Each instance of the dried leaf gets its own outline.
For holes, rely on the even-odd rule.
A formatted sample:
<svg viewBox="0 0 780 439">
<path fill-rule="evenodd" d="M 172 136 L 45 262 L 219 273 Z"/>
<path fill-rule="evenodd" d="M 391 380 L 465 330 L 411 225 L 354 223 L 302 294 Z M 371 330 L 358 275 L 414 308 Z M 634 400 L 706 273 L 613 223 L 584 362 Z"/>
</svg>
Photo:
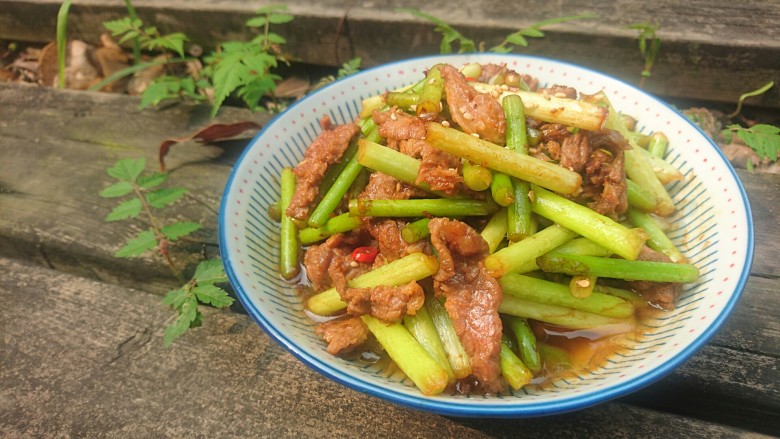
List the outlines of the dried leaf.
<svg viewBox="0 0 780 439">
<path fill-rule="evenodd" d="M 215 141 L 227 139 L 237 136 L 245 131 L 255 129 L 260 129 L 262 126 L 254 122 L 246 121 L 232 124 L 212 124 L 198 131 L 193 135 L 180 138 L 176 138 L 168 139 L 162 142 L 159 148 L 159 161 L 161 170 L 164 172 L 166 168 L 164 159 L 173 145 L 187 141 L 194 140 L 200 143 L 209 143 Z"/>
<path fill-rule="evenodd" d="M 274 92 L 274 96 L 278 98 L 299 98 L 305 95 L 308 91 L 310 87 L 309 81 L 303 78 L 293 76 L 280 81 L 276 86 Z"/>
</svg>

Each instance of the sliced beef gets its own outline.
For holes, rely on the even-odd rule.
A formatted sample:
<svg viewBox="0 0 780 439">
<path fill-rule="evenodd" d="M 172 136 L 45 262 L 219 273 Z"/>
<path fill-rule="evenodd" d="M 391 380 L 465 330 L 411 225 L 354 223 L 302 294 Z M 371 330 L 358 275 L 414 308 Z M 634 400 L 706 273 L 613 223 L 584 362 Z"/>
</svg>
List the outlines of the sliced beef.
<svg viewBox="0 0 780 439">
<path fill-rule="evenodd" d="M 565 125 L 556 123 L 545 123 L 534 121 L 532 128 L 539 130 L 542 135 L 541 141 L 537 146 L 529 148 L 529 155 L 544 161 L 557 162 L 561 161 L 562 147 L 562 143 L 568 138 L 573 136 Z"/>
<path fill-rule="evenodd" d="M 365 232 L 360 230 L 345 234 L 337 234 L 330 237 L 321 244 L 310 246 L 306 251 L 304 257 L 304 264 L 307 276 L 312 287 L 317 292 L 333 286 L 332 272 L 337 272 L 340 276 L 349 280 L 369 270 L 372 266 L 365 264 L 359 264 L 351 257 L 351 253 L 354 248 L 367 242 L 370 238 Z"/>
<path fill-rule="evenodd" d="M 449 194 L 453 194 L 463 189 L 460 159 L 450 154 L 432 147 L 424 139 L 427 131 L 423 120 L 405 113 L 394 108 L 384 112 L 375 111 L 372 117 L 379 127 L 379 134 L 387 139 L 388 146 L 414 158 L 421 158 L 422 162 L 418 173 L 417 184 L 425 183 L 429 185 L 432 190 L 437 190 Z"/>
<path fill-rule="evenodd" d="M 560 160 L 561 150 L 561 144 L 551 139 L 550 141 L 542 142 L 535 147 L 529 148 L 529 155 L 530 155 L 537 159 L 549 162 L 557 162 Z"/>
<path fill-rule="evenodd" d="M 554 85 L 547 88 L 541 88 L 536 92 L 549 96 L 553 96 L 559 98 L 576 99 L 578 94 L 576 89 L 567 86 L 559 85 Z"/>
<path fill-rule="evenodd" d="M 481 64 L 482 70 L 481 74 L 478 80 L 479 82 L 502 85 L 507 85 L 511 87 L 519 87 L 521 82 L 527 86 L 529 90 L 533 91 L 537 89 L 538 85 L 538 80 L 533 76 L 526 74 L 521 74 L 509 68 L 504 64 L 491 64 Z"/>
<path fill-rule="evenodd" d="M 341 319 L 332 320 L 319 324 L 315 330 L 317 334 L 321 335 L 328 344 L 326 351 L 333 355 L 348 354 L 368 340 L 368 329 L 359 317 L 346 317 Z"/>
<path fill-rule="evenodd" d="M 559 123 L 545 123 L 540 125 L 538 129 L 543 133 L 543 141 L 556 141 L 554 142 L 562 143 L 564 140 L 572 135 L 567 126 Z"/>
<path fill-rule="evenodd" d="M 364 218 L 364 230 L 371 235 L 379 249 L 379 254 L 376 265 L 382 265 L 413 252 L 428 251 L 424 243 L 407 244 L 401 236 L 401 231 L 406 224 L 405 221 L 386 218 Z M 394 178 L 375 171 L 371 176 L 369 182 L 364 190 L 357 198 L 364 199 L 408 199 L 414 196 L 426 196 L 426 193 Z"/>
<path fill-rule="evenodd" d="M 591 150 L 588 136 L 581 132 L 575 134 L 567 137 L 563 141 L 560 148 L 560 166 L 573 171 L 578 172 L 582 171 L 586 164 L 590 156 Z"/>
<path fill-rule="evenodd" d="M 401 230 L 405 227 L 406 222 L 398 220 L 375 218 L 366 218 L 364 222 L 366 229 L 377 242 L 379 250 L 379 257 L 383 258 L 383 262 L 389 262 L 398 259 L 407 254 L 407 249 L 410 245 L 401 237 Z"/>
<path fill-rule="evenodd" d="M 423 149 L 428 143 L 424 140 L 415 139 L 411 138 L 406 140 L 401 140 L 398 145 L 399 151 L 406 155 L 410 156 L 414 158 L 420 158 L 422 154 Z"/>
<path fill-rule="evenodd" d="M 395 108 L 386 111 L 374 111 L 372 115 L 373 120 L 377 123 L 380 135 L 387 140 L 387 146 L 403 152 L 416 158 L 419 157 L 419 148 L 412 150 L 417 151 L 417 155 L 402 151 L 401 144 L 409 140 L 425 140 L 427 129 L 424 121 L 414 116 L 408 114 Z M 405 148 L 410 149 L 417 143 L 412 142 Z"/>
<path fill-rule="evenodd" d="M 385 199 L 408 199 L 414 197 L 424 197 L 429 195 L 425 192 L 412 186 L 380 172 L 373 172 L 370 176 L 368 183 L 363 190 L 358 196 L 359 199 L 370 199 L 374 200 Z"/>
<path fill-rule="evenodd" d="M 480 93 L 470 86 L 463 75 L 455 67 L 448 65 L 442 65 L 440 69 L 445 82 L 445 94 L 452 118 L 467 134 L 476 134 L 483 139 L 501 145 L 505 143 L 506 122 L 503 110 L 497 100 L 487 93 Z"/>
<path fill-rule="evenodd" d="M 666 310 L 674 310 L 676 301 L 682 291 L 682 284 L 677 283 L 673 283 L 642 281 L 633 281 L 628 282 L 629 286 L 640 294 L 646 300 L 650 303 Z M 644 245 L 637 258 L 638 260 L 660 262 L 673 262 L 665 254 L 655 251 Z"/>
<path fill-rule="evenodd" d="M 474 376 L 479 380 L 481 386 L 489 393 L 501 391 L 504 387 L 499 375 L 499 356 L 502 331 L 502 324 L 498 314 L 498 308 L 502 298 L 502 291 L 498 282 L 489 275 L 484 265 L 484 260 L 488 253 L 488 245 L 476 231 L 463 222 L 442 218 L 435 218 L 430 221 L 431 241 L 439 255 L 440 267 L 434 278 L 434 290 L 438 296 L 446 297 L 445 307 L 453 321 L 456 332 L 470 358 Z"/>
<path fill-rule="evenodd" d="M 329 118 L 325 116 L 321 121 L 323 132 L 313 141 L 304 154 L 304 158 L 293 170 L 296 177 L 296 188 L 291 202 L 286 211 L 287 215 L 298 220 L 303 220 L 307 217 L 310 208 L 318 193 L 318 187 L 325 173 L 330 165 L 340 160 L 350 141 L 359 131 L 359 127 L 353 123 L 335 126 L 332 125 Z"/>
<path fill-rule="evenodd" d="M 400 286 L 380 286 L 369 288 L 354 288 L 348 286 L 346 279 L 338 277 L 335 281 L 335 286 L 341 297 L 348 304 L 347 313 L 354 316 L 369 314 L 381 320 L 389 322 L 398 321 L 405 315 L 414 315 L 424 303 L 424 293 L 422 287 L 414 281 Z"/>
<path fill-rule="evenodd" d="M 612 130 L 603 130 L 598 132 L 589 132 L 589 146 L 592 152 L 584 168 L 582 194 L 592 200 L 587 204 L 595 211 L 617 220 L 628 209 L 627 191 L 624 162 L 624 152 L 629 146 L 625 139 L 618 133 Z"/>
<path fill-rule="evenodd" d="M 576 200 L 597 212 L 618 220 L 628 207 L 624 165 L 624 151 L 630 146 L 620 134 L 612 130 L 570 132 L 565 125 L 554 123 L 543 123 L 537 127 L 543 134 L 542 142 L 535 147 L 529 148 L 529 154 L 544 161 L 555 162 L 563 167 L 582 174 L 582 190 Z"/>
<path fill-rule="evenodd" d="M 452 195 L 465 190 L 464 180 L 461 171 L 462 166 L 459 158 L 453 155 L 435 148 L 426 143 L 422 146 L 421 155 L 422 159 L 418 173 L 417 184 L 425 183 L 433 190 L 440 191 L 448 195 Z"/>
</svg>

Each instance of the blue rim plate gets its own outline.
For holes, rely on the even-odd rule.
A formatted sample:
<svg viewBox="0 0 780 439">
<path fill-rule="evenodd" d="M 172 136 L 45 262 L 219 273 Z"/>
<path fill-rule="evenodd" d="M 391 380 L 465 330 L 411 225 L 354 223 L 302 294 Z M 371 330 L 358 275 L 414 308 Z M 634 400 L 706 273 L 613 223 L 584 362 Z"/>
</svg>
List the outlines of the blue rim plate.
<svg viewBox="0 0 780 439">
<path fill-rule="evenodd" d="M 517 417 L 547 415 L 581 409 L 633 392 L 663 377 L 696 352 L 718 330 L 736 305 L 749 275 L 753 252 L 753 225 L 747 196 L 734 170 L 716 145 L 674 108 L 632 86 L 598 72 L 559 61 L 522 55 L 471 54 L 422 57 L 371 68 L 336 82 L 304 98 L 273 119 L 253 140 L 235 164 L 224 191 L 219 216 L 219 236 L 221 256 L 231 283 L 245 309 L 268 334 L 309 367 L 350 388 L 415 409 L 456 416 Z M 640 132 L 663 131 L 671 140 L 666 160 L 682 171 L 684 179 L 666 186 L 679 210 L 670 220 L 675 229 L 669 236 L 703 274 L 697 282 L 686 286 L 675 311 L 642 322 L 641 336 L 628 342 L 600 368 L 558 381 L 544 388 L 528 388 L 494 397 L 452 395 L 424 396 L 400 373 L 390 374 L 373 366 L 357 364 L 326 354 L 324 342 L 314 332 L 314 323 L 305 314 L 301 299 L 292 285 L 282 280 L 277 273 L 278 247 L 278 225 L 268 218 L 265 210 L 279 198 L 279 173 L 284 166 L 294 166 L 302 157 L 307 146 L 320 132 L 319 120 L 326 115 L 335 123 L 351 122 L 360 111 L 362 99 L 418 81 L 426 69 L 440 62 L 459 66 L 467 62 L 504 63 L 516 71 L 536 76 L 542 85 L 566 84 L 587 95 L 603 90 L 618 110 L 638 118 Z"/>
</svg>

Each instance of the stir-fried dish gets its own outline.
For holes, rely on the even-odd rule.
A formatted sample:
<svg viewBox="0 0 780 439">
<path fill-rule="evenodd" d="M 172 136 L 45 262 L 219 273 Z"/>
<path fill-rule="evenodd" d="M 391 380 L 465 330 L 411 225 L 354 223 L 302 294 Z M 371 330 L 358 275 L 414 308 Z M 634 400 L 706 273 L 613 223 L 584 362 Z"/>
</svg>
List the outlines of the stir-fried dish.
<svg viewBox="0 0 780 439">
<path fill-rule="evenodd" d="M 364 100 L 362 113 L 353 123 L 335 125 L 326 117 L 321 120 L 322 130 L 297 166 L 282 171 L 280 272 L 284 278 L 302 283 L 308 311 L 319 321 L 316 328 L 328 353 L 344 357 L 369 350 L 386 354 L 426 396 L 447 392 L 495 394 L 551 380 L 567 371 L 595 367 L 617 348 L 606 340 L 616 335 L 631 333 L 647 309 L 672 309 L 684 283 L 694 282 L 700 275 L 666 235 L 664 218 L 675 213 L 675 206 L 663 185 L 682 176 L 662 159 L 668 141 L 660 132 L 646 135 L 633 131 L 633 119 L 615 112 L 604 94 L 584 95 L 565 85 L 541 87 L 536 79 L 503 66 L 470 64 L 460 67 L 440 64 L 432 67 L 417 84 Z"/>
</svg>

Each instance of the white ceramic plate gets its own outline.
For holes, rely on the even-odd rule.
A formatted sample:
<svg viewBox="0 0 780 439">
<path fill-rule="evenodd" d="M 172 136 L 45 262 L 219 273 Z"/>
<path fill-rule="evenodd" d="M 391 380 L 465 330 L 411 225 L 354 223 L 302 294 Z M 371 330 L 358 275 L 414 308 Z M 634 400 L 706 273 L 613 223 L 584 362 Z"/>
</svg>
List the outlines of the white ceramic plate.
<svg viewBox="0 0 780 439">
<path fill-rule="evenodd" d="M 504 417 L 535 416 L 576 410 L 632 392 L 664 376 L 689 357 L 709 339 L 732 311 L 748 277 L 753 251 L 753 228 L 747 197 L 733 169 L 717 147 L 701 131 L 671 107 L 632 86 L 592 70 L 553 60 L 519 55 L 471 54 L 427 57 L 398 62 L 360 72 L 317 91 L 280 114 L 255 137 L 236 164 L 225 189 L 219 217 L 221 254 L 230 280 L 246 310 L 266 332 L 307 365 L 344 385 L 410 407 L 447 415 Z M 697 282 L 686 286 L 674 313 L 644 322 L 643 337 L 609 359 L 602 368 L 554 383 L 544 389 L 528 388 L 496 397 L 470 397 L 454 395 L 423 396 L 409 380 L 326 354 L 324 342 L 314 332 L 314 324 L 304 315 L 302 301 L 292 286 L 281 279 L 277 272 L 279 225 L 267 217 L 265 209 L 279 198 L 279 175 L 282 167 L 297 165 L 309 143 L 320 133 L 319 120 L 327 114 L 335 124 L 351 122 L 359 112 L 362 99 L 419 81 L 426 69 L 438 63 L 449 63 L 458 67 L 467 62 L 504 63 L 511 69 L 538 77 L 541 85 L 564 84 L 589 95 L 603 89 L 617 109 L 639 119 L 638 129 L 643 132 L 662 131 L 671 139 L 667 160 L 683 172 L 686 180 L 667 186 L 679 210 L 672 220 L 677 229 L 670 237 L 703 274 Z"/>
</svg>

